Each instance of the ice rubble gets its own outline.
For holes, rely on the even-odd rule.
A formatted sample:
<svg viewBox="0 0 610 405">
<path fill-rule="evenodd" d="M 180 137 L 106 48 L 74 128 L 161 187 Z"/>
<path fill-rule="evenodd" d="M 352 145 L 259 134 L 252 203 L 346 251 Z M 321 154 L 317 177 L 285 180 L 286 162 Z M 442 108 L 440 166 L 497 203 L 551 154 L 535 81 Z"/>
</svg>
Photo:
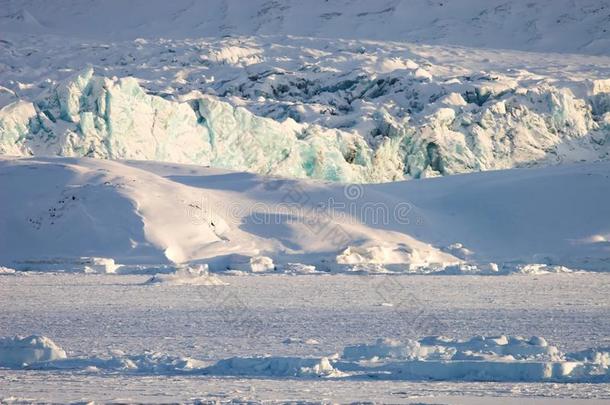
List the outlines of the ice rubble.
<svg viewBox="0 0 610 405">
<path fill-rule="evenodd" d="M 485 381 L 606 381 L 610 376 L 610 371 L 607 364 L 607 354 L 604 349 L 564 354 L 556 347 L 549 344 L 544 338 L 535 336 L 528 339 L 503 335 L 490 337 L 477 336 L 467 340 L 463 340 L 434 336 L 415 341 L 410 340 L 405 342 L 388 339 L 379 339 L 376 343 L 351 346 L 346 347 L 343 352 L 342 359 L 354 361 L 360 365 L 353 369 L 368 373 L 389 373 L 393 378 L 400 379 L 466 380 Z"/>
<path fill-rule="evenodd" d="M 17 271 L 15 269 L 3 266 L 0 266 L 0 275 L 12 275 L 17 274 Z"/>
<path fill-rule="evenodd" d="M 20 261 L 16 264 L 20 270 L 27 270 L 55 272 L 82 273 L 91 273 L 112 274 L 117 272 L 123 265 L 115 263 L 114 259 L 103 257 L 80 257 L 78 258 L 59 258 L 37 259 L 29 259 Z"/>
<path fill-rule="evenodd" d="M 68 357 L 65 352 L 48 338 L 39 336 L 24 338 L 0 338 L 0 367 L 38 369 L 79 370 L 89 372 L 100 372 L 104 371 L 169 375 L 180 374 L 199 374 L 217 376 L 282 377 L 301 378 L 359 378 L 421 380 L 519 381 L 540 382 L 548 381 L 571 382 L 607 382 L 610 377 L 610 355 L 607 349 L 589 349 L 572 353 L 564 353 L 541 337 L 526 338 L 501 335 L 488 337 L 478 336 L 465 340 L 434 336 L 403 342 L 391 339 L 379 339 L 375 343 L 346 346 L 341 354 L 318 358 L 312 357 L 234 357 L 220 360 L 212 364 L 188 357 L 181 357 L 152 352 L 135 355 L 129 355 L 116 350 L 107 356 L 79 357 Z"/>
<path fill-rule="evenodd" d="M 216 375 L 239 376 L 251 376 L 258 377 L 262 376 L 283 377 L 340 377 L 344 375 L 334 368 L 328 358 L 324 357 L 319 359 L 313 358 L 283 357 L 257 357 L 247 358 L 235 357 L 221 360 L 206 369 L 204 374 Z"/>
<path fill-rule="evenodd" d="M 66 359 L 66 352 L 47 337 L 34 335 L 26 337 L 0 337 L 0 367 L 22 367 L 36 363 L 56 360 L 61 359 Z"/>
<path fill-rule="evenodd" d="M 265 117 L 256 115 L 244 107 L 230 105 L 220 97 L 193 92 L 174 101 L 146 93 L 136 78 L 108 78 L 94 75 L 93 68 L 88 68 L 48 89 L 32 102 L 17 100 L 0 109 L 0 153 L 19 156 L 38 155 L 83 156 L 114 159 L 136 159 L 188 163 L 301 178 L 305 177 L 346 182 L 379 182 L 513 167 L 538 163 L 546 164 L 574 160 L 607 159 L 606 142 L 609 133 L 610 93 L 604 81 L 592 81 L 585 96 L 577 97 L 570 87 L 557 87 L 545 81 L 526 87 L 507 77 L 486 74 L 467 76 L 441 82 L 432 80 L 415 63 L 412 69 L 399 70 L 373 77 L 355 69 L 346 76 L 312 80 L 273 72 L 228 83 L 216 91 L 220 94 L 234 94 L 245 100 L 260 98 L 278 101 L 270 104 Z M 328 119 L 322 110 L 309 113 L 310 117 L 285 113 L 298 104 L 305 106 L 330 105 L 337 110 Z M 341 116 L 354 121 L 346 127 L 337 127 L 332 120 Z"/>
<path fill-rule="evenodd" d="M 196 266 L 183 266 L 178 268 L 174 273 L 166 274 L 157 274 L 146 281 L 146 284 L 167 285 L 197 285 L 208 286 L 229 285 L 218 277 L 209 273 L 208 266 L 206 265 L 200 265 Z"/>
</svg>

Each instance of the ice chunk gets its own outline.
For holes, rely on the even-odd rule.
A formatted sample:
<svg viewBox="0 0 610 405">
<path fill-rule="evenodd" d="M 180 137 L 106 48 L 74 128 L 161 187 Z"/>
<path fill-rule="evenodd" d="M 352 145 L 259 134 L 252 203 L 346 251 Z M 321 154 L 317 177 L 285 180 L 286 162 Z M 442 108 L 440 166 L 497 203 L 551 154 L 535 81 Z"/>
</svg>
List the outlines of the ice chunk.
<svg viewBox="0 0 610 405">
<path fill-rule="evenodd" d="M 234 255 L 230 258 L 228 267 L 232 270 L 235 270 L 244 272 L 261 273 L 266 272 L 275 271 L 276 268 L 272 259 L 268 257 L 264 256 L 256 256 L 250 257 L 239 255 Z"/>
<path fill-rule="evenodd" d="M 0 337 L 0 367 L 20 367 L 36 363 L 66 358 L 66 352 L 49 338 L 42 336 L 33 335 L 26 337 Z"/>
<path fill-rule="evenodd" d="M 146 281 L 146 284 L 182 285 L 201 285 L 206 286 L 229 285 L 218 277 L 209 273 L 207 265 L 200 265 L 191 267 L 187 266 L 178 268 L 175 273 L 167 274 L 157 274 Z"/>
<path fill-rule="evenodd" d="M 36 115 L 36 111 L 32 103 L 21 101 L 17 101 L 8 104 L 0 109 L 0 153 L 10 155 L 20 156 L 27 153 L 26 148 L 24 143 L 26 138 L 32 129 L 31 125 L 31 121 L 35 119 Z"/>
<path fill-rule="evenodd" d="M 412 359 L 419 356 L 422 349 L 418 342 L 409 340 L 405 343 L 392 339 L 379 339 L 373 344 L 363 344 L 345 347 L 341 358 L 349 360 L 359 360 L 364 359 L 368 360 L 385 358 L 404 359 Z"/>
<path fill-rule="evenodd" d="M 332 377 L 341 375 L 333 367 L 328 358 L 317 358 L 279 357 L 255 357 L 251 358 L 235 357 L 219 361 L 205 370 L 207 374 L 215 375 L 277 377 Z"/>
<path fill-rule="evenodd" d="M 250 265 L 251 271 L 255 273 L 262 272 L 275 271 L 275 266 L 272 259 L 268 257 L 264 256 L 257 256 L 250 259 Z"/>
</svg>

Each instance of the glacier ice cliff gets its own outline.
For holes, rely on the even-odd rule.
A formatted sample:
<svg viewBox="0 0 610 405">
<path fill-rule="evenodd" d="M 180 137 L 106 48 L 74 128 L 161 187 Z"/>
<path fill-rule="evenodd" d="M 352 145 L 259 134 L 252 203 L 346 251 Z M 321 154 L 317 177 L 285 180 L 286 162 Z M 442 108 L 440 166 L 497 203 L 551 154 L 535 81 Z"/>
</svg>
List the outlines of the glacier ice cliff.
<svg viewBox="0 0 610 405">
<path fill-rule="evenodd" d="M 414 63 L 409 67 L 373 77 L 356 71 L 350 77 L 325 76 L 325 80 L 305 80 L 294 75 L 271 73 L 243 79 L 216 89 L 216 95 L 194 92 L 172 99 L 148 93 L 135 77 L 111 78 L 96 75 L 91 67 L 53 85 L 30 101 L 19 99 L 0 108 L 0 153 L 19 156 L 40 155 L 83 156 L 112 159 L 136 159 L 198 164 L 266 174 L 347 182 L 378 182 L 571 161 L 607 159 L 610 130 L 610 84 L 605 80 L 589 81 L 580 92 L 544 80 L 526 88 L 510 78 L 483 74 L 440 81 Z M 252 108 L 231 104 L 229 95 L 250 99 L 269 99 L 264 114 Z"/>
</svg>

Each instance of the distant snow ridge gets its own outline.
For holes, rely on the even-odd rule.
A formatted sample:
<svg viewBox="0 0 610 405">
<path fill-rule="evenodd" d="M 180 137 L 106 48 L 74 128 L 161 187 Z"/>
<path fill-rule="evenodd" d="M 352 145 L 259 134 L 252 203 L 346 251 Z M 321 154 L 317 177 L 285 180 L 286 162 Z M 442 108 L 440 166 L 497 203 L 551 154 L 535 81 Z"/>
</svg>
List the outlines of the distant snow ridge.
<svg viewBox="0 0 610 405">
<path fill-rule="evenodd" d="M 231 35 L 266 35 L 270 34 L 306 36 L 325 38 L 359 38 L 496 48 L 563 52 L 608 53 L 608 3 L 604 0 L 468 0 L 445 0 L 441 1 L 421 0 L 350 0 L 338 1 L 316 0 L 303 1 L 297 0 L 208 0 L 195 2 L 186 0 L 154 0 L 135 2 L 126 8 L 121 0 L 107 0 L 100 2 L 55 1 L 51 3 L 37 0 L 1 0 L 0 5 L 0 30 L 31 34 L 32 32 L 89 38 L 130 38 L 141 37 L 186 38 Z"/>
<path fill-rule="evenodd" d="M 593 349 L 564 354 L 540 336 L 528 338 L 501 335 L 497 336 L 478 336 L 465 340 L 434 336 L 403 342 L 390 339 L 380 339 L 372 344 L 362 344 L 345 347 L 342 354 L 325 357 L 280 357 L 276 356 L 246 357 L 236 357 L 220 360 L 210 365 L 192 358 L 175 356 L 154 352 L 132 355 L 128 355 L 120 351 L 114 351 L 110 356 L 68 357 L 65 352 L 47 337 L 33 336 L 26 338 L 0 338 L 0 367 L 38 369 L 79 370 L 98 373 L 103 371 L 168 375 L 183 374 L 200 374 L 216 376 L 281 377 L 306 378 L 360 378 L 416 380 L 466 381 L 595 382 L 607 382 L 610 378 L 610 356 L 607 348 Z"/>
<path fill-rule="evenodd" d="M 274 175 L 348 182 L 379 182 L 568 161 L 607 159 L 610 130 L 610 82 L 594 81 L 587 97 L 579 98 L 568 88 L 559 88 L 547 83 L 524 89 L 511 79 L 490 75 L 467 77 L 439 83 L 415 64 L 411 68 L 373 78 L 355 73 L 338 81 L 308 81 L 298 76 L 273 73 L 258 77 L 251 77 L 224 89 L 225 93 L 237 94 L 246 99 L 260 97 L 290 100 L 294 108 L 284 105 L 281 115 L 270 103 L 267 117 L 258 116 L 243 107 L 235 107 L 216 96 L 193 94 L 182 97 L 182 103 L 147 94 L 135 78 L 111 79 L 94 75 L 93 69 L 89 68 L 49 89 L 33 102 L 18 100 L 0 108 L 0 153 L 19 156 L 38 155 L 83 156 L 113 159 L 136 159 L 198 164 Z M 333 120 L 320 121 L 323 112 L 299 110 L 298 104 L 312 108 L 326 103 L 338 117 L 357 120 L 344 127 Z"/>
</svg>

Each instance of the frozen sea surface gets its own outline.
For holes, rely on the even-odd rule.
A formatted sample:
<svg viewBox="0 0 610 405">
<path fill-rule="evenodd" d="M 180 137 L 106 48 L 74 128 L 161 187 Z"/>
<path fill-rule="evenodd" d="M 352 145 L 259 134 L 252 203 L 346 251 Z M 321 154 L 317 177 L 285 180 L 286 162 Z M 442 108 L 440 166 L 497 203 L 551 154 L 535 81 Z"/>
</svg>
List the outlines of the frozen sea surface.
<svg viewBox="0 0 610 405">
<path fill-rule="evenodd" d="M 609 299 L 610 275 L 596 273 L 495 277 L 473 276 L 373 276 L 337 275 L 289 276 L 222 276 L 229 286 L 186 286 L 144 285 L 146 276 L 52 274 L 0 275 L 0 330 L 2 336 L 41 334 L 50 337 L 73 356 L 106 354 L 120 350 L 127 353 L 154 351 L 212 361 L 235 356 L 324 356 L 339 352 L 346 345 L 372 341 L 380 337 L 403 339 L 435 334 L 466 338 L 476 335 L 506 335 L 541 336 L 564 351 L 610 346 Z M 477 397 L 484 403 L 492 397 L 504 404 L 510 396 L 517 404 L 523 397 L 543 399 L 594 399 L 601 403 L 610 400 L 610 384 L 344 381 L 227 377 L 102 374 L 84 371 L 44 371 L 0 370 L 0 401 L 19 400 L 40 400 L 64 402 L 85 400 L 158 402 L 203 400 L 350 401 L 474 403 Z"/>
</svg>

